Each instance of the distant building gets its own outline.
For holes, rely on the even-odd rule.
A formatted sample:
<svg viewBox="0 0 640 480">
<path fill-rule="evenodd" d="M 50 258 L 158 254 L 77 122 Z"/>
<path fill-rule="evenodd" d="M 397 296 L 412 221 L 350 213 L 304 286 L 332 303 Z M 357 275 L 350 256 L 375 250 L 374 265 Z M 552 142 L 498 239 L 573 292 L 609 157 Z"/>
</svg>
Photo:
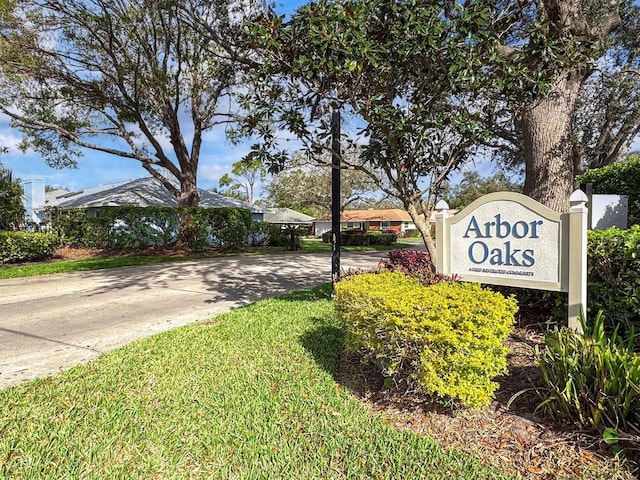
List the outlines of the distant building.
<svg viewBox="0 0 640 480">
<path fill-rule="evenodd" d="M 399 236 L 406 236 L 409 232 L 417 229 L 409 213 L 402 209 L 370 209 L 368 210 L 344 210 L 341 216 L 341 231 L 349 230 L 378 231 L 393 233 Z M 331 217 L 317 218 L 313 223 L 313 231 L 316 236 L 320 236 L 324 233 L 331 231 Z M 435 212 L 431 213 L 430 224 L 435 225 Z M 454 214 L 457 210 L 451 210 Z"/>
<path fill-rule="evenodd" d="M 375 230 L 385 232 L 394 233 L 399 236 L 408 231 L 416 228 L 409 214 L 405 210 L 399 209 L 381 209 L 377 210 L 372 209 L 368 210 L 344 210 L 340 218 L 341 230 L 354 230 L 371 231 Z M 314 222 L 314 235 L 319 236 L 331 230 L 331 217 L 318 218 Z"/>
<path fill-rule="evenodd" d="M 31 220 L 37 223 L 44 222 L 47 208 L 56 207 L 63 210 L 77 208 L 86 208 L 88 216 L 95 216 L 101 208 L 113 206 L 178 206 L 178 201 L 159 180 L 152 177 L 144 178 L 99 186 L 77 191 L 71 191 L 63 189 L 52 190 L 45 193 L 44 178 L 29 179 L 22 182 L 25 189 L 25 207 Z M 252 204 L 200 189 L 200 207 L 231 207 L 248 209 L 252 213 L 253 221 L 262 221 L 265 210 Z"/>
</svg>

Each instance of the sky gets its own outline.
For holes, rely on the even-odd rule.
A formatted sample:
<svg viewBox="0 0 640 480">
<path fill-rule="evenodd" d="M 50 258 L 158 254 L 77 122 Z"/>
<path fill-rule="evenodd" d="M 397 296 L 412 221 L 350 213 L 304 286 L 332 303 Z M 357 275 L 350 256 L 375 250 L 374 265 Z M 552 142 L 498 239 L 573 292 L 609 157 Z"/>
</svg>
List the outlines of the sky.
<svg viewBox="0 0 640 480">
<path fill-rule="evenodd" d="M 9 119 L 0 113 L 0 146 L 8 147 L 9 153 L 0 155 L 0 163 L 11 170 L 14 176 L 23 180 L 37 176 L 44 177 L 45 185 L 62 187 L 75 191 L 101 185 L 136 179 L 149 176 L 148 172 L 141 167 L 138 161 L 88 150 L 84 150 L 84 156 L 78 160 L 78 168 L 55 169 L 48 166 L 40 155 L 32 151 L 22 152 L 17 147 L 21 140 L 20 132 L 10 128 Z M 202 148 L 198 174 L 198 187 L 205 189 L 216 187 L 221 176 L 231 172 L 232 164 L 240 159 L 249 152 L 251 142 L 235 146 L 226 140 L 224 127 L 207 132 Z M 276 10 L 283 14 L 290 14 L 308 0 L 276 0 Z"/>
</svg>

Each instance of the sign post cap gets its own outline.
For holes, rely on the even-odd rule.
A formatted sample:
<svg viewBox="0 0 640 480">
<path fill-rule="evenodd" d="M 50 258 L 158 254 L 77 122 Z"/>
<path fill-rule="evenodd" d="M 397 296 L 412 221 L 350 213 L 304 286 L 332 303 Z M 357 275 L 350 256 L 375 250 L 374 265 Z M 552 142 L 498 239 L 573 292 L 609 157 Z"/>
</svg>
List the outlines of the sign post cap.
<svg viewBox="0 0 640 480">
<path fill-rule="evenodd" d="M 448 210 L 449 208 L 449 206 L 447 202 L 441 199 L 442 200 L 439 200 L 435 206 L 435 210 Z"/>
<path fill-rule="evenodd" d="M 571 204 L 587 203 L 588 199 L 587 195 L 582 191 L 583 190 L 578 189 L 571 194 L 570 199 L 569 198 Z"/>
</svg>

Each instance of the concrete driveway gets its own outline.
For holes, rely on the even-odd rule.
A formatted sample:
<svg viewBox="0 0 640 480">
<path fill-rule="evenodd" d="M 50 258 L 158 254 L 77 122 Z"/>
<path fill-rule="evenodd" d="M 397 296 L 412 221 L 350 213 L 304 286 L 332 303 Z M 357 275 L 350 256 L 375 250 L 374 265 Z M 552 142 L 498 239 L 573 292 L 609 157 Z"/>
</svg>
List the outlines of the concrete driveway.
<svg viewBox="0 0 640 480">
<path fill-rule="evenodd" d="M 37 377 L 47 376 L 95 358 L 101 354 L 137 339 L 201 320 L 260 299 L 297 289 L 307 288 L 330 281 L 331 261 L 329 254 L 284 254 L 247 257 L 225 257 L 154 265 L 0 280 L 0 389 Z M 365 268 L 375 265 L 384 254 L 380 252 L 342 253 L 341 268 Z"/>
</svg>

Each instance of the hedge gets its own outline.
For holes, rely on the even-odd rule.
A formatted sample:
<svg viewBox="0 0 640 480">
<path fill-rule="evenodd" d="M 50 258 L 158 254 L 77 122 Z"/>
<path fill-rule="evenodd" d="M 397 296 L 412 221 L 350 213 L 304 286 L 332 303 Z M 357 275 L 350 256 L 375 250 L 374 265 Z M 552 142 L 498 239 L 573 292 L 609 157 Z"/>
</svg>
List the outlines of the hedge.
<svg viewBox="0 0 640 480">
<path fill-rule="evenodd" d="M 622 162 L 617 162 L 608 166 L 596 169 L 589 170 L 582 176 L 578 178 L 581 184 L 591 183 L 593 186 L 593 193 L 598 194 L 611 194 L 628 195 L 628 225 L 640 224 L 640 157 L 634 156 L 626 159 Z"/>
<path fill-rule="evenodd" d="M 341 232 L 340 239 L 341 237 L 341 245 L 346 246 L 362 246 L 383 245 L 387 246 L 395 244 L 397 241 L 397 235 L 390 233 L 384 233 L 376 231 L 374 232 L 353 233 L 347 232 Z M 330 243 L 332 234 L 331 232 L 326 232 L 322 234 L 322 241 L 325 243 Z"/>
<path fill-rule="evenodd" d="M 587 302 L 590 318 L 595 316 L 601 309 L 604 314 L 606 331 L 610 332 L 618 326 L 620 335 L 625 336 L 635 327 L 636 332 L 640 332 L 640 226 L 636 225 L 627 230 L 611 229 L 588 232 L 588 298 Z"/>
<path fill-rule="evenodd" d="M 196 251 L 215 245 L 236 248 L 246 244 L 252 226 L 251 211 L 243 209 L 225 207 L 219 208 L 206 208 L 202 207 L 188 208 L 119 206 L 101 208 L 96 217 L 87 217 L 87 209 L 76 209 L 65 211 L 52 211 L 51 228 L 60 238 L 63 243 L 73 246 L 108 248 L 126 248 L 167 247 L 174 244 L 182 221 L 188 220 L 191 226 L 186 235 L 190 247 Z"/>
<path fill-rule="evenodd" d="M 54 235 L 39 233 L 22 232 L 12 231 L 0 231 L 0 263 L 5 263 L 31 261 L 47 259 L 52 257 L 59 242 L 58 238 Z"/>
</svg>

